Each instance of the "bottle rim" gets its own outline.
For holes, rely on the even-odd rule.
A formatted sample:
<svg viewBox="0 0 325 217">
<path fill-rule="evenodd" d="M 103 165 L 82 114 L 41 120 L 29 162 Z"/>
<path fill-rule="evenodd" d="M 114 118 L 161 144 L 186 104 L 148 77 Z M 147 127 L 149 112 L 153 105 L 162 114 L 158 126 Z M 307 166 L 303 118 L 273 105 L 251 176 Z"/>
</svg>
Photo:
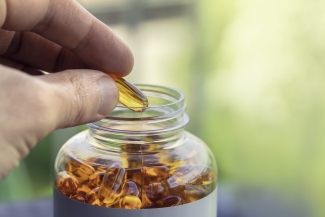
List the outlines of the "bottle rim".
<svg viewBox="0 0 325 217">
<path fill-rule="evenodd" d="M 135 84 L 135 86 L 141 90 L 148 98 L 149 103 L 148 107 L 142 112 L 134 112 L 122 105 L 118 105 L 110 114 L 100 121 L 88 124 L 91 129 L 95 129 L 103 131 L 107 131 L 115 133 L 133 134 L 150 133 L 161 133 L 174 131 L 183 128 L 189 122 L 189 118 L 185 113 L 186 108 L 185 97 L 183 93 L 176 89 L 164 86 L 144 84 Z M 135 126 L 155 126 L 157 129 L 145 129 L 127 130 L 117 128 L 122 125 Z"/>
<path fill-rule="evenodd" d="M 180 105 L 182 110 L 185 110 L 182 112 L 185 112 L 186 108 L 186 104 L 184 108 L 185 101 L 185 97 L 183 93 L 176 89 L 164 86 L 157 85 L 139 84 L 135 84 L 135 86 L 145 93 L 158 93 L 170 96 L 170 100 L 174 99 L 174 101 L 161 105 L 152 105 L 150 102 L 150 98 L 148 107 L 144 110 L 144 112 L 148 111 L 152 109 L 157 109 L 155 108 L 163 109 L 167 108 L 167 109 L 176 105 Z M 147 117 L 149 116 L 143 116 L 143 112 L 134 112 L 135 116 L 130 118 L 120 117 L 111 116 L 112 113 L 105 117 L 105 119 L 116 120 L 135 120 L 133 121 L 140 120 L 147 120 L 160 119 L 165 118 L 165 115 Z M 127 109 L 124 105 L 120 104 L 118 104 L 115 110 L 118 109 Z M 178 110 L 173 113 L 168 114 L 168 116 L 173 116 L 173 114 L 177 112 L 181 112 L 181 110 Z M 130 107 L 136 109 L 141 107 Z"/>
</svg>

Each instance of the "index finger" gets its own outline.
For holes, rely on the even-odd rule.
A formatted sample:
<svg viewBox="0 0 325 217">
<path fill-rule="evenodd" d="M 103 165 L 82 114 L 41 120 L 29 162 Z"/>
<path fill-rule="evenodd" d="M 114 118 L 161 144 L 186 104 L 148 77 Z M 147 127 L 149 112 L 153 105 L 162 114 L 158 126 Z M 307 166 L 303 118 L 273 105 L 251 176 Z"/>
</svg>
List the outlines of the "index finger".
<svg viewBox="0 0 325 217">
<path fill-rule="evenodd" d="M 32 31 L 66 48 L 72 52 L 89 67 L 103 72 L 117 74 L 121 76 L 127 75 L 132 69 L 133 65 L 133 55 L 128 47 L 111 29 L 92 15 L 74 0 L 0 0 L 0 10 L 5 12 L 0 15 L 0 25 L 3 29 L 17 31 Z"/>
</svg>

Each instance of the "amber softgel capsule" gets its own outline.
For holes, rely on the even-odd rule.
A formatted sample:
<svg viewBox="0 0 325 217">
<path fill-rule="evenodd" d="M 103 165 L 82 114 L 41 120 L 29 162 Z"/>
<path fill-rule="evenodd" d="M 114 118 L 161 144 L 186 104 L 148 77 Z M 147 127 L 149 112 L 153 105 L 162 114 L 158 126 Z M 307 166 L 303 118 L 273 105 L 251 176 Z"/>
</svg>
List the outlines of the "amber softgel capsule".
<svg viewBox="0 0 325 217">
<path fill-rule="evenodd" d="M 148 106 L 148 101 L 147 97 L 143 94 L 141 90 L 140 90 L 132 84 L 124 79 L 125 78 L 117 77 L 116 76 L 111 74 L 112 75 L 110 75 L 115 82 L 118 88 L 119 92 L 119 102 L 128 108 L 132 110 L 137 112 L 141 112 L 145 110 Z"/>
</svg>

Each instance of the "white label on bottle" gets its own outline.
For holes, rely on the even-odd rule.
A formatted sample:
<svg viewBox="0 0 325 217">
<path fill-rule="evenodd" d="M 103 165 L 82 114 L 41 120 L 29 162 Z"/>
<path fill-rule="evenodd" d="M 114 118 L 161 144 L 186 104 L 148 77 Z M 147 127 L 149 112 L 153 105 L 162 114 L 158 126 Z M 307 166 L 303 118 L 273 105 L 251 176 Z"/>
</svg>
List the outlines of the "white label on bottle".
<svg viewBox="0 0 325 217">
<path fill-rule="evenodd" d="M 90 217 L 94 216 L 99 217 L 217 217 L 217 187 L 213 192 L 207 196 L 197 201 L 179 206 L 163 208 L 133 210 L 131 210 L 112 208 L 108 208 L 90 205 L 69 198 L 61 193 L 54 187 L 54 217 Z"/>
</svg>

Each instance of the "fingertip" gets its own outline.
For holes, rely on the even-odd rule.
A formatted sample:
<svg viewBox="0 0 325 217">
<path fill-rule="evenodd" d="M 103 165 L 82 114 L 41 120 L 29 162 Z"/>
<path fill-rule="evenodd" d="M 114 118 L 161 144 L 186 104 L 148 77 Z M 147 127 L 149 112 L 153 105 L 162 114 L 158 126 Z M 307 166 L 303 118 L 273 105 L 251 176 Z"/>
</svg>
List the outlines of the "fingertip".
<svg viewBox="0 0 325 217">
<path fill-rule="evenodd" d="M 96 65 L 93 65 L 92 68 L 102 71 L 108 74 L 114 74 L 118 76 L 118 77 L 122 77 L 126 76 L 131 73 L 134 65 L 134 57 L 132 52 L 130 48 L 125 41 L 108 26 L 101 22 L 98 26 L 98 32 L 100 28 L 102 32 L 106 32 L 106 34 L 97 35 L 97 39 L 93 45 L 94 46 L 100 46 L 100 49 L 96 49 L 97 52 L 96 55 L 99 55 L 96 62 Z"/>
<path fill-rule="evenodd" d="M 118 36 L 114 33 L 116 39 L 115 44 L 115 54 L 111 56 L 109 54 L 106 56 L 108 57 L 110 56 L 106 63 L 107 69 L 106 73 L 110 74 L 114 74 L 118 76 L 118 77 L 122 77 L 126 76 L 131 73 L 132 70 L 134 65 L 134 57 L 132 52 L 129 46 Z"/>
</svg>

